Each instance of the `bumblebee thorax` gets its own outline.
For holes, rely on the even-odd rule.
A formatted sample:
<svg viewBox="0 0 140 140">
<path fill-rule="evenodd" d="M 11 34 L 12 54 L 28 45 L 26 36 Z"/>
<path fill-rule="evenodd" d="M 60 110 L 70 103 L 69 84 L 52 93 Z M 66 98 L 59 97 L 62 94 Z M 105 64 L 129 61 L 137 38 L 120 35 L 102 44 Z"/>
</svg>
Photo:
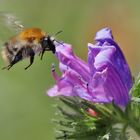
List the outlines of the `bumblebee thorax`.
<svg viewBox="0 0 140 140">
<path fill-rule="evenodd" d="M 19 37 L 21 40 L 25 40 L 31 42 L 29 41 L 34 41 L 34 40 L 38 41 L 46 35 L 46 33 L 40 29 L 38 28 L 28 28 L 30 29 L 26 29 L 22 31 L 19 35 Z"/>
</svg>

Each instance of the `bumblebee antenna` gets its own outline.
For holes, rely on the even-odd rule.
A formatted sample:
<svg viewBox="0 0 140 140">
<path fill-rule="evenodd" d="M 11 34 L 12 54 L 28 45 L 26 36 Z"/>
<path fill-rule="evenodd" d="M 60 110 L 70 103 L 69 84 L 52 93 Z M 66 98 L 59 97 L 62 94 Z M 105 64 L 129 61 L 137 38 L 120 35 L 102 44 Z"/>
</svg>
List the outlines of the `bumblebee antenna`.
<svg viewBox="0 0 140 140">
<path fill-rule="evenodd" d="M 61 30 L 57 32 L 53 35 L 56 36 L 64 31 Z M 55 39 L 53 40 L 60 44 L 64 46 L 63 43 Z"/>
<path fill-rule="evenodd" d="M 54 34 L 54 37 L 63 32 L 62 30 L 59 31 Z M 64 43 L 59 41 L 55 39 L 54 39 L 53 41 L 54 41 L 64 46 L 63 44 Z"/>
<path fill-rule="evenodd" d="M 60 30 L 60 31 L 56 32 L 54 36 L 56 36 L 64 31 Z"/>
</svg>

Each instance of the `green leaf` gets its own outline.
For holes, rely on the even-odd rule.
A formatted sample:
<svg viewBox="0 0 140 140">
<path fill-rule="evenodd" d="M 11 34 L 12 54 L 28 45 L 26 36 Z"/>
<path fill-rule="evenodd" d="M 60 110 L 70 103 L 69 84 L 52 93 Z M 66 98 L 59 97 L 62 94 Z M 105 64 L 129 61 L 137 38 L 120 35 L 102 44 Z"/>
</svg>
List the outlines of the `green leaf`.
<svg viewBox="0 0 140 140">
<path fill-rule="evenodd" d="M 130 94 L 134 97 L 140 97 L 140 73 L 139 73 L 133 86 L 130 92 Z"/>
<path fill-rule="evenodd" d="M 66 97 L 62 97 L 60 98 L 59 98 L 63 103 L 78 113 L 81 113 L 80 108 L 80 104 L 81 100 L 77 100 L 76 96 L 75 98 L 71 97 L 70 98 Z"/>
<path fill-rule="evenodd" d="M 60 107 L 59 108 L 60 111 L 63 115 L 65 119 L 60 121 L 56 121 L 60 126 L 64 127 L 64 130 L 68 130 L 69 128 L 69 131 L 62 136 L 58 136 L 57 139 L 66 139 L 65 136 L 66 135 L 67 139 L 84 140 L 84 139 L 87 140 L 96 140 L 103 137 L 108 131 L 110 129 L 111 125 L 111 120 L 110 120 L 110 124 L 106 123 L 106 117 L 107 116 L 110 118 L 111 116 L 112 115 L 108 115 L 105 116 L 104 114 L 109 114 L 109 109 L 105 106 L 98 104 L 92 104 L 80 99 L 70 98 L 63 98 L 63 96 L 60 100 L 72 110 L 66 109 L 66 110 Z M 90 107 L 95 109 L 98 113 L 99 116 L 97 118 L 96 116 L 94 117 L 89 114 L 88 109 Z M 106 113 L 101 113 L 104 112 Z"/>
<path fill-rule="evenodd" d="M 60 121 L 55 121 L 62 127 L 58 127 L 61 129 L 59 129 L 62 133 L 62 135 L 58 136 L 57 139 L 67 140 L 71 139 L 72 140 L 130 140 L 131 136 L 128 135 L 127 128 L 132 128 L 140 137 L 140 101 L 138 97 L 133 97 L 131 101 L 127 106 L 125 110 L 115 105 L 114 103 L 110 104 L 106 104 L 92 103 L 85 100 L 83 100 L 76 98 L 63 98 L 62 96 L 61 101 L 69 108 L 64 108 L 64 106 L 60 107 L 59 108 L 61 114 L 63 115 L 64 119 L 62 117 Z M 89 108 L 96 112 L 97 114 L 96 116 L 92 116 L 88 110 Z"/>
</svg>

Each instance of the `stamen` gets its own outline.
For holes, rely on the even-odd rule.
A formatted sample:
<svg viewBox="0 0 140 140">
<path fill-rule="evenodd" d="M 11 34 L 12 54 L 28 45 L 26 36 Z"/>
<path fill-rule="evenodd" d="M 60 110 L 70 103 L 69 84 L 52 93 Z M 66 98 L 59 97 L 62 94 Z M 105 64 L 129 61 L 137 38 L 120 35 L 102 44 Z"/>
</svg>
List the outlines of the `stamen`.
<svg viewBox="0 0 140 140">
<path fill-rule="evenodd" d="M 51 68 L 52 72 L 56 71 L 55 70 L 55 64 L 53 62 Z"/>
<path fill-rule="evenodd" d="M 89 84 L 80 76 L 79 75 L 79 80 L 81 85 L 85 88 L 85 85 Z"/>
<path fill-rule="evenodd" d="M 90 93 L 89 86 L 88 82 L 86 86 L 88 87 L 86 87 L 88 92 Z"/>
<path fill-rule="evenodd" d="M 81 86 L 87 90 L 87 92 L 91 93 L 90 92 L 89 87 L 89 83 L 84 80 L 81 76 L 79 76 L 80 84 Z"/>
<path fill-rule="evenodd" d="M 56 81 L 59 81 L 60 77 L 56 74 L 55 69 L 55 64 L 53 62 L 51 68 L 52 74 L 53 76 Z"/>
</svg>

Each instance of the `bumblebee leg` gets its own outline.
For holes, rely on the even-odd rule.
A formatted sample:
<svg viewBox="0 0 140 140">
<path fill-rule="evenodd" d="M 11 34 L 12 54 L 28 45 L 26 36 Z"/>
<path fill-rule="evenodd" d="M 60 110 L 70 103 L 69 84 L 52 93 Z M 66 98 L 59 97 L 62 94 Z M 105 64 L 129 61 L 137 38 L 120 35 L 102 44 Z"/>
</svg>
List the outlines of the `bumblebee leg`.
<svg viewBox="0 0 140 140">
<path fill-rule="evenodd" d="M 10 65 L 3 67 L 2 70 L 6 69 L 9 70 L 13 65 L 10 64 Z"/>
<path fill-rule="evenodd" d="M 30 56 L 30 64 L 26 67 L 25 68 L 26 71 L 33 63 L 34 61 L 34 56 Z"/>
<path fill-rule="evenodd" d="M 26 68 L 25 66 L 25 71 L 27 69 L 33 64 L 34 60 L 34 56 L 35 54 L 32 48 L 26 48 L 30 50 L 28 50 L 29 52 L 30 59 L 30 63 Z"/>
<path fill-rule="evenodd" d="M 39 57 L 41 54 L 41 59 L 42 61 L 45 51 L 51 51 L 51 49 L 47 48 L 42 48 L 42 50 L 39 54 Z"/>
<path fill-rule="evenodd" d="M 8 66 L 1 68 L 4 69 L 10 70 L 11 67 L 15 64 L 21 60 L 22 60 L 22 51 L 24 50 L 20 50 L 15 56 L 13 60 L 12 60 Z"/>
<path fill-rule="evenodd" d="M 45 54 L 45 49 L 43 49 L 41 53 L 41 59 L 40 57 L 41 61 L 43 58 L 44 52 Z"/>
<path fill-rule="evenodd" d="M 15 58 L 9 65 L 2 68 L 3 71 L 5 69 L 10 70 L 11 67 L 19 61 L 15 61 Z"/>
</svg>

